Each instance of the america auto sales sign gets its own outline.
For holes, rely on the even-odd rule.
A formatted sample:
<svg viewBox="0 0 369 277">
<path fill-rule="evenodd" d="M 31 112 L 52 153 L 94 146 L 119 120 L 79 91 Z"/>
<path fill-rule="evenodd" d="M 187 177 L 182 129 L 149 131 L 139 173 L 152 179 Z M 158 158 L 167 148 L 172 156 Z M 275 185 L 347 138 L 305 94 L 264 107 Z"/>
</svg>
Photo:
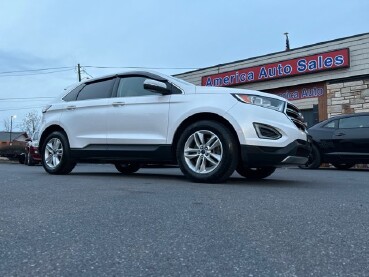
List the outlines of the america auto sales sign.
<svg viewBox="0 0 369 277">
<path fill-rule="evenodd" d="M 296 58 L 268 64 L 240 69 L 216 74 L 205 76 L 202 77 L 202 86 L 218 86 L 220 87 L 235 86 L 250 83 L 271 80 L 275 79 L 324 71 L 342 68 L 346 68 L 350 66 L 349 53 L 349 48 L 345 48 L 327 52 Z"/>
</svg>

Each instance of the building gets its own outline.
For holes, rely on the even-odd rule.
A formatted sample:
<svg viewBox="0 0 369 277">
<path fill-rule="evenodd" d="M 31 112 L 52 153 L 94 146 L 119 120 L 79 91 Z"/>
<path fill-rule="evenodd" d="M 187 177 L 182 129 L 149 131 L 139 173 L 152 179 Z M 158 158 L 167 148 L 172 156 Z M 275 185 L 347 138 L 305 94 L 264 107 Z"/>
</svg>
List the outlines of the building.
<svg viewBox="0 0 369 277">
<path fill-rule="evenodd" d="M 20 154 L 24 152 L 26 144 L 26 140 L 28 136 L 26 132 L 0 132 L 0 157 L 17 158 Z"/>
<path fill-rule="evenodd" d="M 25 132 L 10 132 L 5 131 L 1 132 L 0 133 L 0 145 L 8 145 L 10 141 L 13 143 L 19 143 L 17 142 L 24 143 L 28 137 L 27 133 Z"/>
<path fill-rule="evenodd" d="M 177 77 L 197 85 L 233 87 L 259 90 L 285 97 L 294 103 L 302 112 L 309 126 L 332 116 L 345 113 L 369 112 L 369 33 L 352 36 L 328 41 L 284 51 L 227 63 L 178 74 Z"/>
</svg>

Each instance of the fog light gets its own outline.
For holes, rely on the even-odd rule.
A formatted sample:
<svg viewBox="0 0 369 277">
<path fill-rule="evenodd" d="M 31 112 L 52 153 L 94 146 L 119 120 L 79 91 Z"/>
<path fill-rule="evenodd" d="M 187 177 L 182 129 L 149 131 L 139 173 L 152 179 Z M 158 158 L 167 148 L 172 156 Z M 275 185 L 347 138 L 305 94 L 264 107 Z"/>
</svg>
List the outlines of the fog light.
<svg viewBox="0 0 369 277">
<path fill-rule="evenodd" d="M 276 140 L 282 137 L 282 136 L 278 131 L 278 130 L 271 126 L 265 124 L 257 123 L 253 123 L 254 127 L 259 138 L 263 139 L 267 139 Z"/>
</svg>

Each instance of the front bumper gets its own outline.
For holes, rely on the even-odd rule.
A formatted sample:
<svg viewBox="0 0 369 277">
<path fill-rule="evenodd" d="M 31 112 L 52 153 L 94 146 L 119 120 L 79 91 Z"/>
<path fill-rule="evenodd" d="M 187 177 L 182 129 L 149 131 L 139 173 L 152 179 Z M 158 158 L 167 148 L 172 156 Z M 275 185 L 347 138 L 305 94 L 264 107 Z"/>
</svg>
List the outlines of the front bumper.
<svg viewBox="0 0 369 277">
<path fill-rule="evenodd" d="M 281 167 L 291 165 L 304 165 L 308 161 L 308 157 L 311 151 L 311 147 L 309 142 L 304 140 L 297 139 L 291 143 L 284 147 L 253 146 L 247 145 L 241 145 L 241 155 L 242 163 L 247 167 L 267 167 L 265 166 Z"/>
</svg>

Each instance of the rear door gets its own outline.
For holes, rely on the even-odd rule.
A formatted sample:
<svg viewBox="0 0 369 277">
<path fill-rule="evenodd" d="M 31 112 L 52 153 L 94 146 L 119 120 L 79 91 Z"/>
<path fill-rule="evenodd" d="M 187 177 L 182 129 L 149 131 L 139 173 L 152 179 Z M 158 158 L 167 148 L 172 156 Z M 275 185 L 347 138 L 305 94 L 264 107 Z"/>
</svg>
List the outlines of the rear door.
<svg viewBox="0 0 369 277">
<path fill-rule="evenodd" d="M 335 132 L 333 136 L 334 143 L 341 153 L 342 156 L 350 159 L 361 158 L 369 157 L 369 115 L 363 115 L 361 116 L 354 116 L 340 119 L 338 128 Z"/>
<path fill-rule="evenodd" d="M 67 133 L 70 143 L 70 148 L 83 148 L 96 145 L 106 147 L 107 141 L 107 118 L 106 116 L 108 104 L 108 100 L 111 96 L 113 88 L 116 78 L 99 80 L 92 83 L 88 83 L 77 91 L 72 92 L 65 97 L 65 107 L 60 120 Z"/>
</svg>

